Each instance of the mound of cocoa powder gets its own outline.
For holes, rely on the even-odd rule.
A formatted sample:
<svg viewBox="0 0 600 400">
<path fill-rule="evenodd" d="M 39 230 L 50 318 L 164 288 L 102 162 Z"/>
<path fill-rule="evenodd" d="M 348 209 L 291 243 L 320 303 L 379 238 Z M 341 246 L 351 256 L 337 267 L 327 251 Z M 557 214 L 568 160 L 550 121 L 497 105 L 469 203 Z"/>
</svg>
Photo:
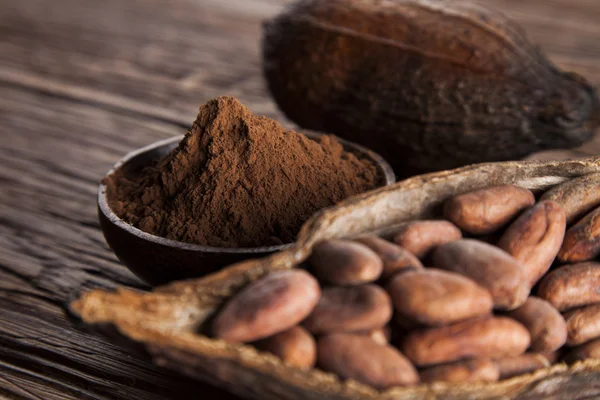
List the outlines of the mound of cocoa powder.
<svg viewBox="0 0 600 400">
<path fill-rule="evenodd" d="M 317 210 L 331 205 L 352 195 L 369 190 L 381 184 L 383 179 L 371 161 L 357 158 L 354 154 L 346 152 L 334 137 L 326 136 L 314 141 L 299 133 L 284 130 L 275 120 L 253 114 L 233 97 L 220 97 L 202 106 L 196 120 L 179 145 L 163 160 L 132 178 L 118 172 L 107 179 L 109 204 L 118 216 L 142 230 L 157 235 L 189 243 L 226 247 L 251 247 L 293 242 L 302 224 Z"/>
</svg>

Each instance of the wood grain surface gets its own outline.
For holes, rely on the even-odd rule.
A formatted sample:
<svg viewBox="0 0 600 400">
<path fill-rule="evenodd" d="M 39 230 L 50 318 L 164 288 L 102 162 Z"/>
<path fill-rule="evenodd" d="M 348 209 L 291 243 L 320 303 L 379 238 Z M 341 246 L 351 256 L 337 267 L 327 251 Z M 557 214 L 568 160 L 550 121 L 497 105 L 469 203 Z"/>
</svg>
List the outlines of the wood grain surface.
<svg viewBox="0 0 600 400">
<path fill-rule="evenodd" d="M 261 21 L 278 12 L 287 0 L 28 0 L 2 0 L 0 18 L 0 396 L 12 399 L 124 399 L 235 398 L 221 391 L 159 369 L 142 354 L 130 354 L 107 339 L 84 331 L 70 320 L 64 312 L 64 302 L 84 289 L 125 285 L 144 290 L 146 286 L 119 264 L 105 243 L 98 226 L 95 204 L 97 184 L 112 164 L 130 150 L 185 131 L 193 120 L 199 105 L 211 98 L 226 94 L 236 96 L 252 110 L 285 121 L 266 92 L 261 73 L 259 51 Z M 489 0 L 484 3 L 504 11 L 518 20 L 559 66 L 581 73 L 600 86 L 600 3 L 596 0 Z M 600 138 L 576 150 L 546 152 L 532 158 L 561 158 L 600 153 Z"/>
</svg>

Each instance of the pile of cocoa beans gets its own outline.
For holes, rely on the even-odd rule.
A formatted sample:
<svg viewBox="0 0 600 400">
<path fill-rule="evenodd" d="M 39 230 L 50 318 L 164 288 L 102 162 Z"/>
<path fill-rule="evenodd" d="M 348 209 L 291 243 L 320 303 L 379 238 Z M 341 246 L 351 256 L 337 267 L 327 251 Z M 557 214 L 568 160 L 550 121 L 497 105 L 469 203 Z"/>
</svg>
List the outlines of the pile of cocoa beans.
<svg viewBox="0 0 600 400">
<path fill-rule="evenodd" d="M 231 343 L 250 343 L 260 350 L 275 354 L 287 364 L 302 369 L 318 368 L 380 389 L 438 381 L 453 382 L 491 382 L 534 371 L 560 361 L 571 362 L 587 358 L 600 358 L 600 264 L 594 261 L 600 252 L 600 206 L 600 190 L 596 181 L 591 186 L 568 182 L 545 193 L 537 200 L 531 191 L 512 185 L 496 186 L 456 196 L 444 203 L 443 219 L 410 221 L 386 239 L 371 235 L 348 240 L 330 239 L 317 244 L 306 262 L 291 270 L 273 272 L 247 286 L 229 300 L 215 316 L 210 328 L 213 336 Z"/>
</svg>

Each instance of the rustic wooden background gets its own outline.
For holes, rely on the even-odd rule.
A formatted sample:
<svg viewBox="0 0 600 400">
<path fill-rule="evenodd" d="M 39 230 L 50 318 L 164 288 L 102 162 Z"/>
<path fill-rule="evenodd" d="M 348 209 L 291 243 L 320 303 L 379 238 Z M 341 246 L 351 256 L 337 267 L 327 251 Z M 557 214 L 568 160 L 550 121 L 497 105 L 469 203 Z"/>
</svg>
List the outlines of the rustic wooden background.
<svg viewBox="0 0 600 400">
<path fill-rule="evenodd" d="M 226 94 L 236 96 L 256 112 L 284 120 L 265 91 L 260 69 L 259 44 L 261 21 L 278 12 L 287 0 L 2 0 L 0 14 L 0 397 L 32 399 L 123 399 L 232 398 L 220 392 L 156 368 L 145 357 L 129 354 L 100 336 L 89 334 L 75 327 L 62 310 L 65 300 L 82 289 L 126 285 L 145 289 L 144 285 L 117 262 L 103 240 L 96 218 L 95 201 L 97 183 L 110 166 L 125 153 L 140 146 L 183 132 L 195 117 L 198 106 L 210 98 Z M 561 67 L 586 75 L 596 85 L 600 84 L 600 0 L 491 0 L 485 2 L 514 16 Z M 566 157 L 600 153 L 600 139 L 574 151 L 549 152 L 539 157 Z"/>
</svg>

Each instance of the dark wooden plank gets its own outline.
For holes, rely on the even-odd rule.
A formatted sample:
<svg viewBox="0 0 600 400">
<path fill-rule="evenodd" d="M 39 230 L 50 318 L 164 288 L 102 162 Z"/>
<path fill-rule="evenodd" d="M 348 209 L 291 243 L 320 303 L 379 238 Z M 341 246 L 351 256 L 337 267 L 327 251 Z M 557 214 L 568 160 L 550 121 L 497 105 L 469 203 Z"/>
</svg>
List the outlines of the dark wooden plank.
<svg viewBox="0 0 600 400">
<path fill-rule="evenodd" d="M 94 287 L 132 286 L 143 290 L 145 286 L 116 261 L 100 234 L 95 211 L 96 184 L 111 165 L 127 152 L 159 139 L 182 133 L 194 118 L 199 105 L 210 98 L 225 94 L 237 96 L 254 111 L 284 120 L 265 90 L 260 68 L 260 22 L 278 12 L 289 0 L 103 0 L 3 0 L 0 16 L 0 245 L 0 397 L 35 399 L 174 399 L 187 397 L 227 398 L 221 393 L 153 366 L 143 355 L 129 354 L 106 338 L 79 330 L 66 316 L 62 304 L 75 293 Z M 600 81 L 600 8 L 597 0 L 493 0 L 485 3 L 501 8 L 519 21 L 560 66 L 582 73 L 597 85 Z M 537 157 L 566 157 L 600 152 L 600 140 L 574 152 L 561 151 L 542 154 Z"/>
<path fill-rule="evenodd" d="M 11 127 L 10 141 L 0 149 L 0 180 L 2 187 L 0 194 L 0 347 L 0 393 L 10 397 L 34 399 L 143 399 L 188 398 L 199 391 L 206 394 L 207 398 L 221 398 L 224 393 L 157 368 L 141 355 L 131 355 L 102 336 L 87 333 L 77 329 L 65 314 L 63 304 L 79 291 L 95 287 L 109 288 L 124 285 L 145 289 L 145 285 L 119 264 L 104 242 L 97 223 L 95 205 L 97 182 L 119 155 L 132 147 L 131 137 L 150 142 L 182 132 L 178 126 L 147 122 L 142 118 L 96 109 L 91 114 L 89 105 L 70 100 L 2 86 L 3 96 L 0 100 L 0 126 Z"/>
<path fill-rule="evenodd" d="M 115 101 L 128 108 L 127 100 L 131 100 L 138 107 L 146 106 L 148 111 L 168 115 L 186 124 L 199 104 L 217 95 L 228 94 L 237 96 L 255 111 L 272 116 L 281 116 L 266 95 L 260 69 L 260 22 L 276 13 L 289 0 L 219 1 L 176 1 L 152 0 L 141 2 L 110 0 L 99 2 L 91 0 L 60 0 L 60 12 L 50 12 L 59 6 L 39 0 L 8 0 L 11 5 L 0 18 L 0 79 L 38 87 L 52 87 L 56 90 L 80 90 L 89 97 L 97 96 L 101 101 Z M 597 61 L 600 53 L 600 44 L 597 39 L 600 34 L 600 7 L 592 0 L 528 0 L 496 0 L 483 2 L 515 17 L 560 66 L 585 74 L 594 84 L 600 84 L 600 67 Z"/>
<path fill-rule="evenodd" d="M 0 17 L 0 52 L 1 78 L 36 86 L 41 84 L 39 80 L 92 89 L 99 92 L 115 94 L 157 108 L 168 109 L 171 114 L 183 116 L 180 120 L 188 123 L 198 105 L 210 98 L 225 94 L 237 96 L 257 112 L 274 114 L 275 107 L 266 97 L 260 76 L 259 45 L 257 39 L 260 32 L 260 20 L 276 12 L 279 1 L 255 1 L 240 3 L 212 1 L 186 1 L 168 2 L 161 0 L 138 2 L 111 0 L 100 2 L 89 0 L 61 0 L 61 12 L 43 12 L 50 7 L 49 3 L 34 0 L 20 1 L 9 0 L 13 5 Z"/>
</svg>

